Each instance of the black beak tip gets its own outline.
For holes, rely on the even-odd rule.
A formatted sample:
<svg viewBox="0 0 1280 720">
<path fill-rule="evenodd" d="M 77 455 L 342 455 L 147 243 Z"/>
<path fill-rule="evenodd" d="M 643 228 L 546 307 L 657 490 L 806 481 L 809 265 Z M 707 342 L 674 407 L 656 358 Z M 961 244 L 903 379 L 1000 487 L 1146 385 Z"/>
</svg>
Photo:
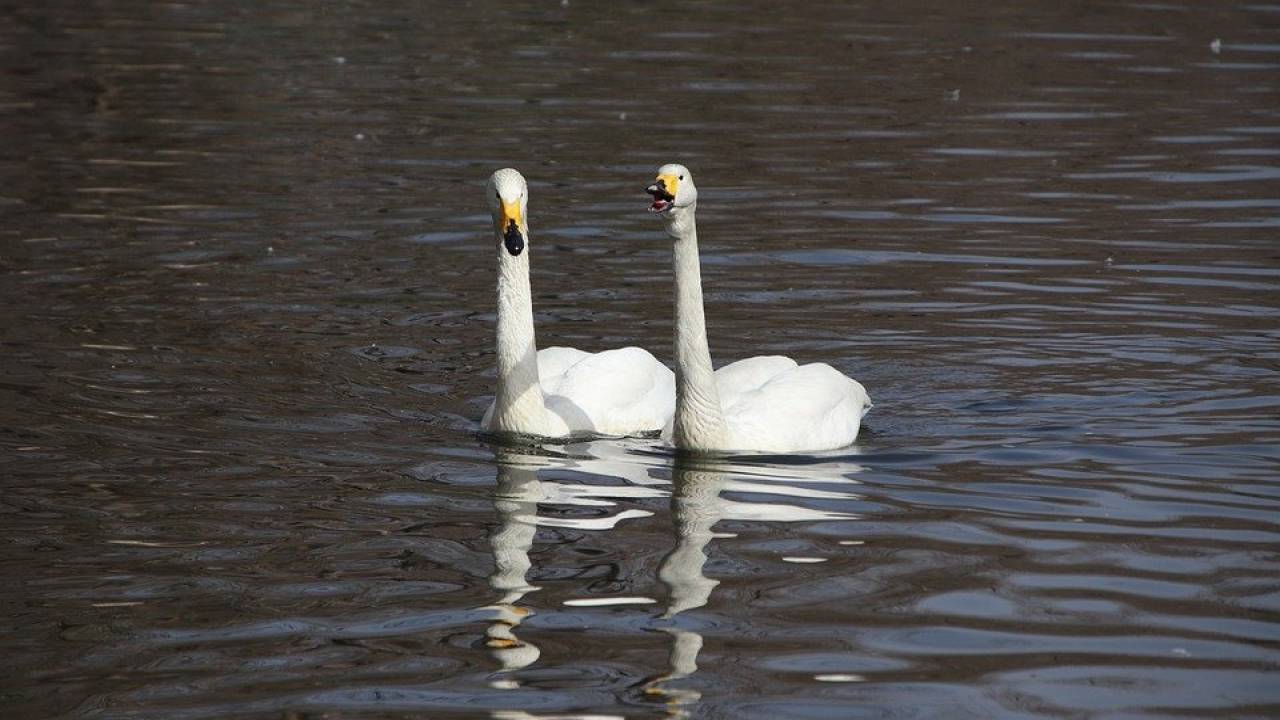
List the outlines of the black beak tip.
<svg viewBox="0 0 1280 720">
<path fill-rule="evenodd" d="M 504 233 L 504 245 L 511 256 L 519 256 L 525 248 L 525 241 L 521 232 L 513 226 Z"/>
</svg>

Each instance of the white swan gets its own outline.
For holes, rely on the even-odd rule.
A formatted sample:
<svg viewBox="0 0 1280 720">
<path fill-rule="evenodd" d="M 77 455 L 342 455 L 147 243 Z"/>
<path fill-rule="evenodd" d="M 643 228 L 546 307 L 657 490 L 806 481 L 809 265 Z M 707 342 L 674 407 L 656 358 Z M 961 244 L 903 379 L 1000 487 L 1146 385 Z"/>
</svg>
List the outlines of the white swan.
<svg viewBox="0 0 1280 720">
<path fill-rule="evenodd" d="M 582 434 L 620 436 L 662 429 L 674 411 L 674 374 L 644 349 L 630 347 L 594 353 L 563 347 L 536 349 L 529 275 L 527 208 L 528 193 L 525 178 L 513 168 L 495 171 L 486 186 L 494 221 L 498 255 L 496 357 L 498 379 L 496 397 L 481 421 L 482 430 L 556 438 Z"/>
<path fill-rule="evenodd" d="M 677 383 L 676 412 L 661 434 L 664 440 L 678 448 L 702 452 L 745 451 L 784 452 L 820 451 L 847 446 L 856 440 L 862 417 L 872 404 L 863 385 L 823 363 L 800 365 L 785 356 L 762 356 L 737 361 L 714 372 L 706 334 L 695 218 L 697 192 L 691 172 L 680 164 L 668 164 L 660 168 L 655 182 L 645 190 L 654 197 L 649 211 L 660 214 L 674 243 L 675 307 L 675 352 Z"/>
</svg>

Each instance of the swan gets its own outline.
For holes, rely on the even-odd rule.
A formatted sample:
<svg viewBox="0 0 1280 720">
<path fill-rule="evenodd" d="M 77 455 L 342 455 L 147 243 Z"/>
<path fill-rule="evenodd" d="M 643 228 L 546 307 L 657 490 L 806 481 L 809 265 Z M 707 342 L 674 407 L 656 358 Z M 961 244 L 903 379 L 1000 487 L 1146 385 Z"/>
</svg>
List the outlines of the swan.
<svg viewBox="0 0 1280 720">
<path fill-rule="evenodd" d="M 799 365 L 787 356 L 761 356 L 740 360 L 713 371 L 705 324 L 695 217 L 697 191 L 691 172 L 681 164 L 670 164 L 660 167 L 655 181 L 645 189 L 653 198 L 649 210 L 661 216 L 674 245 L 673 262 L 675 281 L 675 350 L 677 394 L 675 414 L 662 431 L 662 439 L 677 448 L 697 452 L 751 451 L 789 453 L 828 450 L 850 445 L 857 437 L 862 417 L 872 404 L 863 385 L 824 363 Z"/>
<path fill-rule="evenodd" d="M 674 374 L 645 349 L 630 347 L 591 353 L 563 346 L 536 350 L 529 276 L 527 207 L 528 195 L 527 182 L 517 170 L 507 168 L 494 172 L 487 183 L 487 195 L 493 216 L 498 257 L 496 341 L 497 393 L 481 422 L 483 431 L 559 438 L 582 434 L 620 436 L 660 430 L 674 412 L 675 395 Z"/>
</svg>

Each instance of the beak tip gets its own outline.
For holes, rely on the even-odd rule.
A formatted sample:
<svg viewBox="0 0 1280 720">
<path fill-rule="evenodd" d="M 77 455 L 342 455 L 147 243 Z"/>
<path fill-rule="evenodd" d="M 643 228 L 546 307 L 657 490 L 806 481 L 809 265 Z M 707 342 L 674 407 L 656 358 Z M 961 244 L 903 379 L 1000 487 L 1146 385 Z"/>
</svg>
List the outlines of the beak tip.
<svg viewBox="0 0 1280 720">
<path fill-rule="evenodd" d="M 509 254 L 517 258 L 525 248 L 525 243 L 523 233 L 518 230 L 513 223 L 504 234 L 503 242 Z"/>
</svg>

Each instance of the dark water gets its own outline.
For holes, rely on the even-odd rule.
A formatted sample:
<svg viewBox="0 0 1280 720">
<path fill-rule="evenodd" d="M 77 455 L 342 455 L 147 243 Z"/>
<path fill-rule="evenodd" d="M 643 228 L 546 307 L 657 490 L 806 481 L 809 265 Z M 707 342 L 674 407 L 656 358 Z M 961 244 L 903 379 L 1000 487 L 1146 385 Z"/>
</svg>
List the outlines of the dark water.
<svg viewBox="0 0 1280 720">
<path fill-rule="evenodd" d="M 0 15 L 0 303 L 3 316 L 3 681 L 7 718 L 1259 718 L 1280 714 L 1280 5 L 1215 3 L 803 3 L 161 3 L 58 0 L 6 5 Z M 660 163 L 680 160 L 698 173 L 708 317 L 717 361 L 770 352 L 830 362 L 864 382 L 877 403 L 856 449 L 823 457 L 678 461 L 651 440 L 498 448 L 474 432 L 492 387 L 493 253 L 482 183 L 493 169 L 514 164 L 528 176 L 539 341 L 593 350 L 635 342 L 670 357 L 669 246 L 641 191 Z"/>
</svg>

